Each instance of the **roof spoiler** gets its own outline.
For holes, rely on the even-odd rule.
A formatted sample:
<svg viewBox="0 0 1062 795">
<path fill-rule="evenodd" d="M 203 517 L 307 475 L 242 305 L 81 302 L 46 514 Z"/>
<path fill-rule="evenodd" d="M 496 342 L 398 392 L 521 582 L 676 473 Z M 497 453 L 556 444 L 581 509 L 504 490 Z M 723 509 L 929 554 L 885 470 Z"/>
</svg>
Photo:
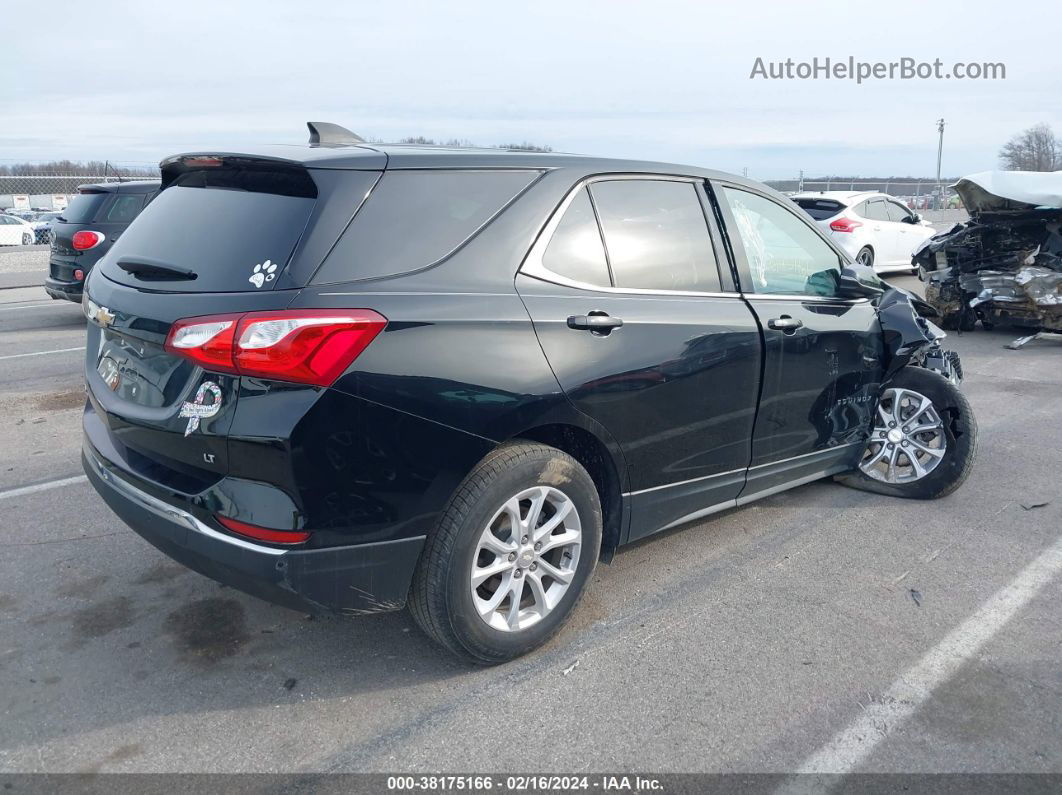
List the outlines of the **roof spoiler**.
<svg viewBox="0 0 1062 795">
<path fill-rule="evenodd" d="M 365 143 L 364 139 L 344 127 L 329 122 L 315 122 L 309 121 L 307 125 L 310 132 L 309 145 L 351 145 Z"/>
</svg>

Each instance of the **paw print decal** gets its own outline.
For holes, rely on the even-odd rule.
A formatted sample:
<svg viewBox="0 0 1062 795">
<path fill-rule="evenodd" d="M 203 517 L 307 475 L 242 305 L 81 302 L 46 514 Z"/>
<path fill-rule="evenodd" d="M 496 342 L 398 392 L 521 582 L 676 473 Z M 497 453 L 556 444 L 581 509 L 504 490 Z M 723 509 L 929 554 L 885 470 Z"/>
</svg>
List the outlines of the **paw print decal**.
<svg viewBox="0 0 1062 795">
<path fill-rule="evenodd" d="M 266 262 L 255 265 L 252 273 L 248 280 L 251 283 L 257 288 L 261 288 L 264 283 L 271 281 L 275 278 L 277 265 L 268 260 L 264 261 Z"/>
</svg>

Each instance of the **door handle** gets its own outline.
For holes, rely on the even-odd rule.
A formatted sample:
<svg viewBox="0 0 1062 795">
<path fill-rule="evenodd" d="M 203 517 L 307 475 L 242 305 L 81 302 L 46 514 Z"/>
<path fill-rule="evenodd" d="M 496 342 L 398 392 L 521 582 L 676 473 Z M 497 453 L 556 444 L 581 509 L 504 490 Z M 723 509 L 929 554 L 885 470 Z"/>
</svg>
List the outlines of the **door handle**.
<svg viewBox="0 0 1062 795">
<path fill-rule="evenodd" d="M 588 330 L 594 332 L 608 333 L 613 329 L 623 326 L 623 319 L 612 317 L 603 312 L 592 312 L 587 315 L 575 315 L 567 317 L 567 326 L 572 329 L 579 330 Z"/>
<path fill-rule="evenodd" d="M 768 327 L 773 330 L 779 330 L 787 334 L 793 334 L 805 324 L 799 319 L 793 318 L 789 316 L 782 316 L 768 320 Z"/>
</svg>

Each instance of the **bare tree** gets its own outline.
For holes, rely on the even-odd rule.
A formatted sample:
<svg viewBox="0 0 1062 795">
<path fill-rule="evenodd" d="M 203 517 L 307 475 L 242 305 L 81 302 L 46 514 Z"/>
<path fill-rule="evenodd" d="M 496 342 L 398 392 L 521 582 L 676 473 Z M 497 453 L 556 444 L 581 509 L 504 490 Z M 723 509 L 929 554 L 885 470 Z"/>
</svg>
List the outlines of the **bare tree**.
<svg viewBox="0 0 1062 795">
<path fill-rule="evenodd" d="M 467 139 L 452 138 L 443 142 L 420 135 L 401 138 L 399 143 L 406 144 L 429 145 L 439 145 L 451 147 L 473 147 L 477 145 Z M 552 147 L 545 145 L 541 145 L 524 141 L 520 143 L 494 145 L 490 148 L 536 152 L 553 152 Z M 382 141 L 375 141 L 382 144 Z"/>
<path fill-rule="evenodd" d="M 525 141 L 520 143 L 498 145 L 498 148 L 510 150 L 536 152 L 548 153 L 553 151 L 551 146 L 545 145 L 540 145 Z"/>
<path fill-rule="evenodd" d="M 1062 142 L 1057 138 L 1048 124 L 1042 123 L 1029 128 L 1009 140 L 1002 148 L 999 154 L 1001 164 L 1006 170 L 1029 171 L 1053 171 L 1062 169 Z"/>
<path fill-rule="evenodd" d="M 0 176 L 41 176 L 54 175 L 87 176 L 117 176 L 135 178 L 158 178 L 158 168 L 117 166 L 106 161 L 84 161 L 56 160 L 46 162 L 40 161 L 36 162 L 14 163 L 10 165 L 0 165 Z"/>
</svg>

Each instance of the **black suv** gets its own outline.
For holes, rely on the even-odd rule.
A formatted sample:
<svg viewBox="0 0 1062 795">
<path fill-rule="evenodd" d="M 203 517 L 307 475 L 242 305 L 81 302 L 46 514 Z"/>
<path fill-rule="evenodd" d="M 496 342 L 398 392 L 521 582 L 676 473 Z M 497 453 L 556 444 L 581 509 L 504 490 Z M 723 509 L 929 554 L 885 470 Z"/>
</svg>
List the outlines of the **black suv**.
<svg viewBox="0 0 1062 795">
<path fill-rule="evenodd" d="M 88 324 L 83 461 L 91 482 L 117 514 L 158 549 L 207 576 L 292 608 L 357 615 L 410 607 L 420 626 L 444 646 L 479 663 L 507 660 L 542 644 L 568 617 L 597 561 L 636 539 L 817 479 L 842 474 L 853 485 L 899 496 L 930 498 L 948 493 L 964 481 L 973 457 L 977 425 L 956 383 L 958 361 L 938 346 L 942 333 L 917 313 L 926 306 L 850 263 L 797 206 L 756 182 L 693 167 L 553 154 L 363 144 L 340 129 L 313 124 L 312 145 L 179 155 L 162 162 L 163 190 L 91 273 L 84 303 Z"/>
<path fill-rule="evenodd" d="M 45 291 L 54 299 L 64 299 L 81 302 L 85 277 L 143 209 L 158 193 L 161 185 L 158 181 L 119 182 L 78 186 L 78 194 L 50 225 L 51 248 L 50 252 L 49 273 L 44 285 Z"/>
</svg>

